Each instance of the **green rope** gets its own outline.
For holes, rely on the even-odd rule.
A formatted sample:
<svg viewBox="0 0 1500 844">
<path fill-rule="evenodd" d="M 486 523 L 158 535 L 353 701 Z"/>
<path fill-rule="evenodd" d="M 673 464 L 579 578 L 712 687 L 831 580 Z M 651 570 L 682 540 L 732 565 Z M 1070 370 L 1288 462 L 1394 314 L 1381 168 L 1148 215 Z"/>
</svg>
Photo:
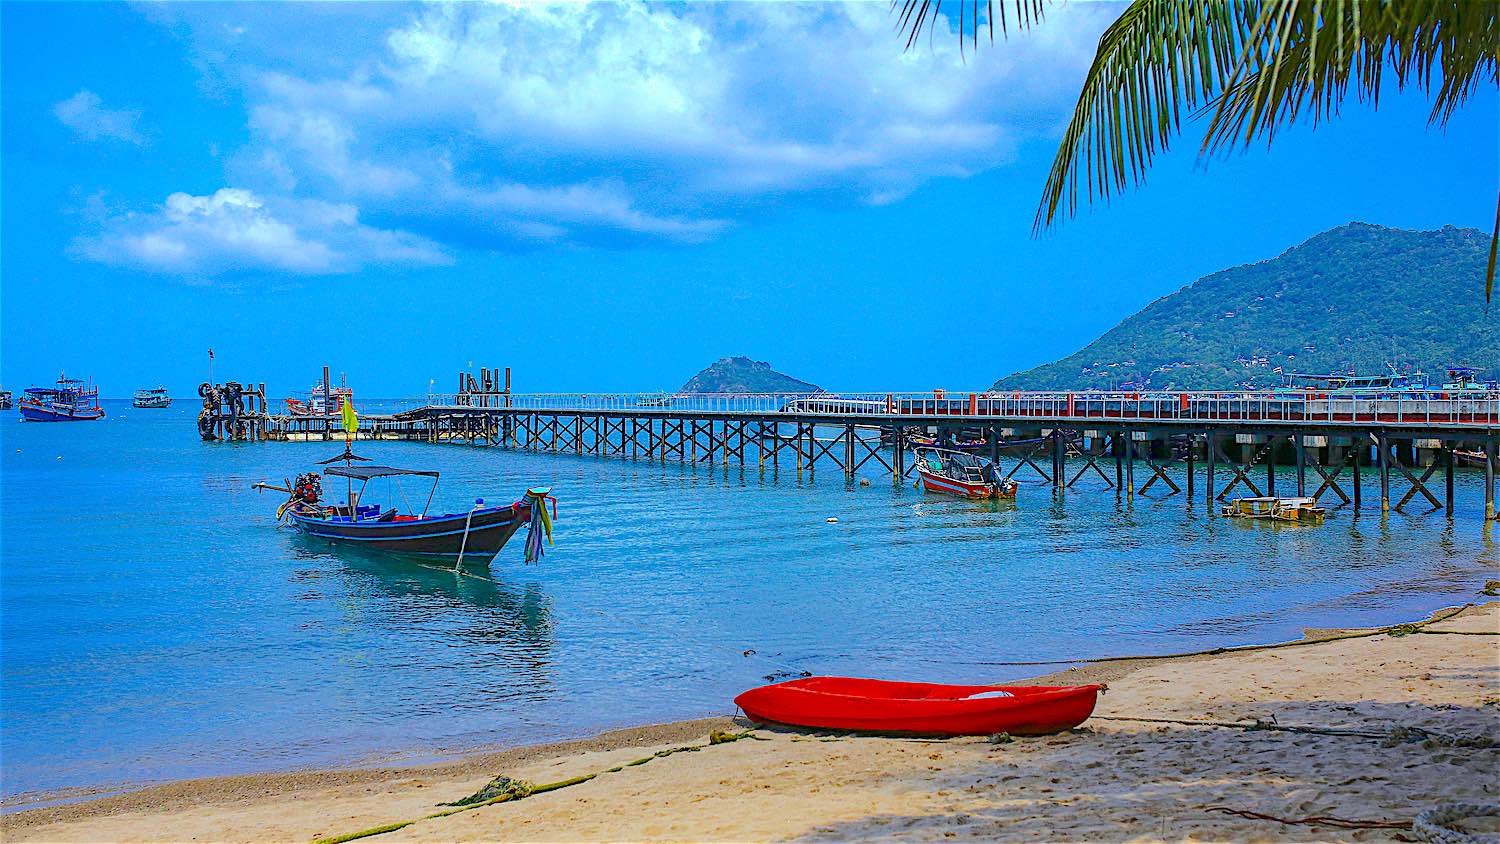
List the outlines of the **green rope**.
<svg viewBox="0 0 1500 844">
<path fill-rule="evenodd" d="M 696 752 L 706 747 L 729 743 L 748 738 L 765 741 L 771 740 L 753 735 L 754 728 L 737 733 L 715 730 L 710 733 L 708 744 L 682 746 L 659 751 L 650 756 L 608 769 L 551 783 L 536 785 L 526 781 L 498 775 L 477 792 L 467 797 L 436 805 L 454 807 L 417 818 L 388 824 L 329 838 L 315 838 L 313 844 L 337 844 L 375 836 L 405 828 L 421 821 L 441 818 L 492 805 L 519 800 L 542 793 L 558 790 L 590 781 L 605 773 L 614 773 L 680 752 Z"/>
<path fill-rule="evenodd" d="M 1500 746 L 1500 740 L 1488 735 L 1458 736 L 1433 732 L 1414 726 L 1396 725 L 1384 732 L 1378 732 L 1340 728 L 1292 725 L 1283 725 L 1276 722 L 1259 719 L 1252 722 L 1234 722 L 1205 720 L 1094 715 L 1091 720 L 1125 721 L 1239 729 L 1247 731 L 1273 731 L 1320 735 L 1381 739 L 1387 747 L 1420 742 L 1426 748 L 1445 747 L 1489 748 Z"/>
</svg>

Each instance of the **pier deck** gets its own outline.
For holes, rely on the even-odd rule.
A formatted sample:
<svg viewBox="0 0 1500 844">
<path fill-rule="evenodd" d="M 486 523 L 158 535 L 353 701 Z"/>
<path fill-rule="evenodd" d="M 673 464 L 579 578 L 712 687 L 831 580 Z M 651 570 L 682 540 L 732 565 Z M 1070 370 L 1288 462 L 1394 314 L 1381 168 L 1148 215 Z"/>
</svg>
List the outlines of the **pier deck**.
<svg viewBox="0 0 1500 844">
<path fill-rule="evenodd" d="M 910 435 L 983 436 L 990 456 L 1020 479 L 1039 480 L 1063 491 L 1087 480 L 1134 495 L 1156 490 L 1193 499 L 1199 482 L 1209 506 L 1241 488 L 1249 495 L 1276 495 L 1277 464 L 1295 466 L 1296 494 L 1336 497 L 1335 506 L 1363 507 L 1362 469 L 1369 467 L 1379 484 L 1379 507 L 1402 510 L 1417 499 L 1452 513 L 1454 470 L 1462 458 L 1485 474 L 1485 517 L 1495 517 L 1494 473 L 1500 458 L 1500 394 L 1489 391 L 1433 391 L 1351 397 L 1312 392 L 1151 392 L 861 393 L 830 395 L 664 394 L 522 394 L 493 390 L 434 396 L 398 413 L 361 415 L 359 438 L 496 446 L 547 452 L 726 465 L 753 465 L 813 472 L 823 466 L 851 476 L 873 464 L 898 481 L 910 476 Z M 264 434 L 271 440 L 339 439 L 343 435 L 337 416 L 270 416 Z"/>
</svg>

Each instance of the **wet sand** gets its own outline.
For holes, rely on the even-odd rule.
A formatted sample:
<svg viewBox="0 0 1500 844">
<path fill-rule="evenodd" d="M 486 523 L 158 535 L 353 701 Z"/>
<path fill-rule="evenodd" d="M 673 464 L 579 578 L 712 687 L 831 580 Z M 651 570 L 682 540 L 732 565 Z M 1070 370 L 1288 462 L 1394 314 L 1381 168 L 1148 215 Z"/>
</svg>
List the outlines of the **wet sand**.
<svg viewBox="0 0 1500 844">
<path fill-rule="evenodd" d="M 1393 840 L 1399 830 L 1349 830 L 1248 819 L 1209 810 L 1220 806 L 1288 818 L 1323 815 L 1362 820 L 1406 821 L 1437 802 L 1500 802 L 1500 748 L 1446 746 L 1440 741 L 1382 739 L 1120 720 L 1144 718 L 1299 725 L 1382 733 L 1405 726 L 1448 735 L 1500 737 L 1500 638 L 1490 635 L 1500 630 L 1500 604 L 1490 602 L 1404 636 L 1384 635 L 1238 653 L 1092 664 L 1033 681 L 1111 684 L 1091 721 L 1073 733 L 995 744 L 977 737 L 934 740 L 809 735 L 759 729 L 757 738 L 657 758 L 575 786 L 406 826 L 368 841 L 842 840 L 878 838 L 1010 840 Z M 622 730 L 579 741 L 524 748 L 420 767 L 351 769 L 189 780 L 56 807 L 17 812 L 0 819 L 5 841 L 312 841 L 431 814 L 439 802 L 464 798 L 499 773 L 541 784 L 598 772 L 674 747 L 706 744 L 709 731 L 745 728 L 722 717 Z"/>
</svg>

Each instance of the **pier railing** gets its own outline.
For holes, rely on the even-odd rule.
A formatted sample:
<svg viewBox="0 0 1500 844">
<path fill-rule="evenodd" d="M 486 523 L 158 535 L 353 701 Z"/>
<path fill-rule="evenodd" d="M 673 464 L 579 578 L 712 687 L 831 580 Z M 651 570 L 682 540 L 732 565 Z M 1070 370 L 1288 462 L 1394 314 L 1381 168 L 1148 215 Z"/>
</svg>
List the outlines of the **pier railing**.
<svg viewBox="0 0 1500 844">
<path fill-rule="evenodd" d="M 1486 426 L 1500 425 L 1500 392 L 1489 390 L 1430 390 L 1346 395 L 1312 391 L 1134 392 L 999 392 L 864 392 L 829 394 L 653 393 L 486 393 L 429 395 L 426 408 L 500 408 L 524 411 L 630 412 L 674 412 L 845 417 L 869 417 L 872 425 L 884 418 L 915 417 L 993 417 L 997 419 L 1080 422 L 1306 422 Z"/>
</svg>

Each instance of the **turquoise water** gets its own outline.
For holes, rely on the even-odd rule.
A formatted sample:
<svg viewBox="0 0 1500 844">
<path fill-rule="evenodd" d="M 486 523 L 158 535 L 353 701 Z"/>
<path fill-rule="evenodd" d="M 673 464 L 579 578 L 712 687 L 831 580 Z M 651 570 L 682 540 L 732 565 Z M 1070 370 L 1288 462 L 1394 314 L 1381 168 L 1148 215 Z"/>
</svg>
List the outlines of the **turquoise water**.
<svg viewBox="0 0 1500 844">
<path fill-rule="evenodd" d="M 385 463 L 443 470 L 438 503 L 459 510 L 476 496 L 508 501 L 528 486 L 551 485 L 560 499 L 558 543 L 538 565 L 523 566 L 519 538 L 494 561 L 491 582 L 413 566 L 403 560 L 335 551 L 275 527 L 277 495 L 251 492 L 251 482 L 284 478 L 337 451 L 336 443 L 207 445 L 195 439 L 191 404 L 151 412 L 110 401 L 107 421 L 83 424 L 22 424 L 0 413 L 0 613 L 3 794 L 205 775 L 389 760 L 419 760 L 468 749 L 570 737 L 632 724 L 733 712 L 732 696 L 782 670 L 955 681 L 1004 679 L 1029 672 L 977 663 L 1156 651 L 1287 638 L 1306 626 L 1384 623 L 1470 599 L 1496 566 L 1497 553 L 1479 514 L 1480 477 L 1460 473 L 1458 516 L 1335 512 L 1320 529 L 1211 519 L 1180 496 L 1123 502 L 1097 482 L 1056 499 L 1045 485 L 1025 485 L 1015 506 L 926 496 L 870 470 L 867 488 L 825 469 L 814 480 L 770 472 L 406 443 L 362 443 L 360 451 Z"/>
</svg>

